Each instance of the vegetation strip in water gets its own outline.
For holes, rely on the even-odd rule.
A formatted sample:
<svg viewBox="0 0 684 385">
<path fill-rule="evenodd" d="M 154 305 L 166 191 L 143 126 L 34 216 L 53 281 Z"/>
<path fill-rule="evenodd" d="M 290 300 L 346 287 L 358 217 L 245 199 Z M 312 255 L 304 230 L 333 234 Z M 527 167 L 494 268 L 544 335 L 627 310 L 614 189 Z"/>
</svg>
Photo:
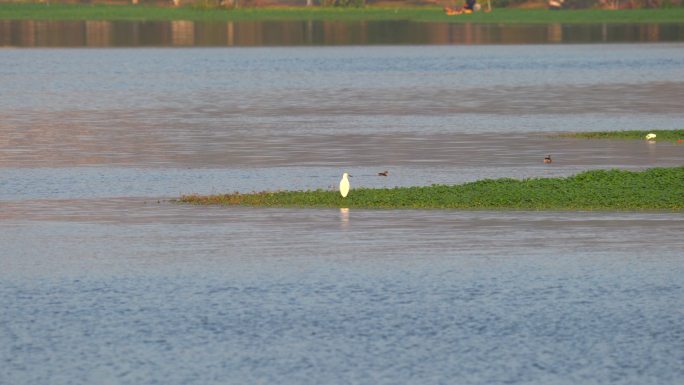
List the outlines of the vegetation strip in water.
<svg viewBox="0 0 684 385">
<path fill-rule="evenodd" d="M 518 180 L 508 178 L 483 180 L 459 185 L 436 185 L 421 187 L 401 187 L 386 189 L 352 188 L 347 198 L 342 198 L 338 192 L 325 190 L 268 192 L 242 194 L 238 193 L 206 196 L 194 195 L 183 196 L 178 200 L 183 203 L 275 207 L 405 208 L 425 209 L 432 208 L 465 209 L 521 209 L 544 210 L 630 210 L 661 209 L 684 210 L 684 166 L 669 168 L 654 168 L 639 172 L 619 170 L 594 170 L 563 178 L 534 178 Z"/>
<path fill-rule="evenodd" d="M 329 7 L 281 7 L 229 9 L 221 8 L 204 8 L 189 6 L 175 8 L 135 5 L 16 3 L 0 3 L 0 20 L 86 20 L 119 21 L 159 21 L 178 20 L 203 21 L 310 20 L 365 21 L 370 20 L 403 20 L 424 22 L 528 23 L 684 23 L 684 8 L 661 9 L 607 10 L 578 10 L 556 11 L 533 9 L 496 9 L 491 12 L 479 12 L 454 16 L 446 16 L 442 9 L 437 7 L 401 7 L 393 8 L 373 7 L 351 8 Z"/>
<path fill-rule="evenodd" d="M 655 141 L 662 141 L 680 143 L 684 143 L 684 129 L 677 129 L 675 130 L 659 130 L 643 131 L 639 130 L 623 131 L 586 132 L 561 134 L 560 137 L 573 138 L 600 139 L 645 139 L 647 135 L 652 133 L 656 135 Z"/>
</svg>

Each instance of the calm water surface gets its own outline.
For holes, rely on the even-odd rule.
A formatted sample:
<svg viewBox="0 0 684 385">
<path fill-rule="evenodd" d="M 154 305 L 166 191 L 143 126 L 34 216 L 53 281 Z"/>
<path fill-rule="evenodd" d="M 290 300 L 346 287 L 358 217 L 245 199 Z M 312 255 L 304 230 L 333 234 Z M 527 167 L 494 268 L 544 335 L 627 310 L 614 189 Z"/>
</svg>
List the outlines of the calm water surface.
<svg viewBox="0 0 684 385">
<path fill-rule="evenodd" d="M 684 216 L 679 212 L 542 212 L 253 209 L 182 206 L 166 200 L 179 194 L 284 189 L 331 188 L 344 170 L 353 174 L 353 186 L 387 186 L 456 183 L 488 177 L 562 176 L 593 168 L 642 168 L 684 164 L 684 146 L 660 142 L 570 140 L 557 137 L 560 131 L 683 128 L 684 45 L 677 44 L 542 45 L 185 49 L 68 49 L 0 50 L 0 309 L 0 384 L 323 384 L 451 384 L 679 384 L 684 375 Z M 544 154 L 553 154 L 553 164 L 541 164 Z M 375 174 L 389 169 L 387 179 Z"/>
</svg>

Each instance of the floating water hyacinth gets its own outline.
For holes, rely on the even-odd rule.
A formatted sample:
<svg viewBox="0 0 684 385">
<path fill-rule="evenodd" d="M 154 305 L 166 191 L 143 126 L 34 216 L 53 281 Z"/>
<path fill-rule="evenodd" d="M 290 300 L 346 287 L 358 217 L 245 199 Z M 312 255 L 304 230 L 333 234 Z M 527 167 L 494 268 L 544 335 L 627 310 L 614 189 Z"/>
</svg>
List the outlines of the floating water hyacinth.
<svg viewBox="0 0 684 385">
<path fill-rule="evenodd" d="M 643 171 L 614 170 L 590 170 L 569 177 L 514 179 L 509 178 L 487 179 L 456 185 L 439 185 L 385 188 L 355 188 L 354 193 L 342 198 L 340 192 L 325 190 L 265 192 L 246 194 L 230 194 L 203 196 L 197 195 L 183 196 L 177 201 L 186 203 L 274 207 L 324 207 L 351 208 L 482 209 L 582 210 L 648 210 L 661 209 L 684 210 L 684 166 L 678 167 L 648 169 Z"/>
<path fill-rule="evenodd" d="M 578 132 L 576 133 L 563 133 L 558 136 L 566 138 L 606 139 L 630 139 L 647 140 L 652 141 L 657 139 L 659 141 L 670 142 L 674 143 L 678 140 L 684 138 L 684 129 L 666 129 L 662 130 L 633 130 L 611 131 Z"/>
</svg>

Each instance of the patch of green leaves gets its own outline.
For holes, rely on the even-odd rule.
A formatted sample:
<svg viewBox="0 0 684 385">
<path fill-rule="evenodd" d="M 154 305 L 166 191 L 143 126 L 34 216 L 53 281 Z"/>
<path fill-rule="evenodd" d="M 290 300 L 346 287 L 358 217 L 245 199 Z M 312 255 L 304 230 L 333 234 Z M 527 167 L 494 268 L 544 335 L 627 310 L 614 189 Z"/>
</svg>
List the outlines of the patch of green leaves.
<svg viewBox="0 0 684 385">
<path fill-rule="evenodd" d="M 592 132 L 568 133 L 559 135 L 562 137 L 571 138 L 602 139 L 639 139 L 644 140 L 647 134 L 652 133 L 656 134 L 656 141 L 663 141 L 679 143 L 684 143 L 684 129 L 676 129 L 674 130 L 636 130 L 614 131 Z M 683 142 L 678 142 L 680 140 Z"/>
<path fill-rule="evenodd" d="M 594 170 L 563 178 L 534 178 L 519 180 L 507 178 L 497 179 L 487 179 L 460 185 L 437 185 L 418 187 L 400 187 L 385 189 L 371 189 L 365 188 L 353 189 L 347 198 L 342 198 L 338 192 L 322 190 L 308 191 L 263 192 L 248 194 L 234 194 L 203 196 L 193 195 L 180 197 L 179 201 L 185 203 L 277 207 L 338 207 L 361 208 L 400 208 L 487 209 L 577 210 L 644 210 L 659 209 L 684 210 L 684 167 L 668 168 L 655 168 L 639 172 L 619 170 Z"/>
</svg>

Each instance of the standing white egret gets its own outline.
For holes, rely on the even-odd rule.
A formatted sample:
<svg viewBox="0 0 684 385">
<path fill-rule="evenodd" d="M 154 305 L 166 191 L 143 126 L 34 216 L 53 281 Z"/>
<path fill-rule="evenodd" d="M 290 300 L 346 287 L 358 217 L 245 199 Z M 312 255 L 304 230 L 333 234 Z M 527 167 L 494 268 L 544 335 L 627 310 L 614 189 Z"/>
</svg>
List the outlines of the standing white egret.
<svg viewBox="0 0 684 385">
<path fill-rule="evenodd" d="M 648 140 L 654 140 L 656 138 L 656 134 L 652 133 L 650 133 L 646 135 L 645 139 Z"/>
<path fill-rule="evenodd" d="M 350 183 L 348 179 L 348 173 L 344 172 L 341 180 L 339 186 L 340 193 L 343 198 L 347 196 L 349 192 L 350 187 Z"/>
</svg>

